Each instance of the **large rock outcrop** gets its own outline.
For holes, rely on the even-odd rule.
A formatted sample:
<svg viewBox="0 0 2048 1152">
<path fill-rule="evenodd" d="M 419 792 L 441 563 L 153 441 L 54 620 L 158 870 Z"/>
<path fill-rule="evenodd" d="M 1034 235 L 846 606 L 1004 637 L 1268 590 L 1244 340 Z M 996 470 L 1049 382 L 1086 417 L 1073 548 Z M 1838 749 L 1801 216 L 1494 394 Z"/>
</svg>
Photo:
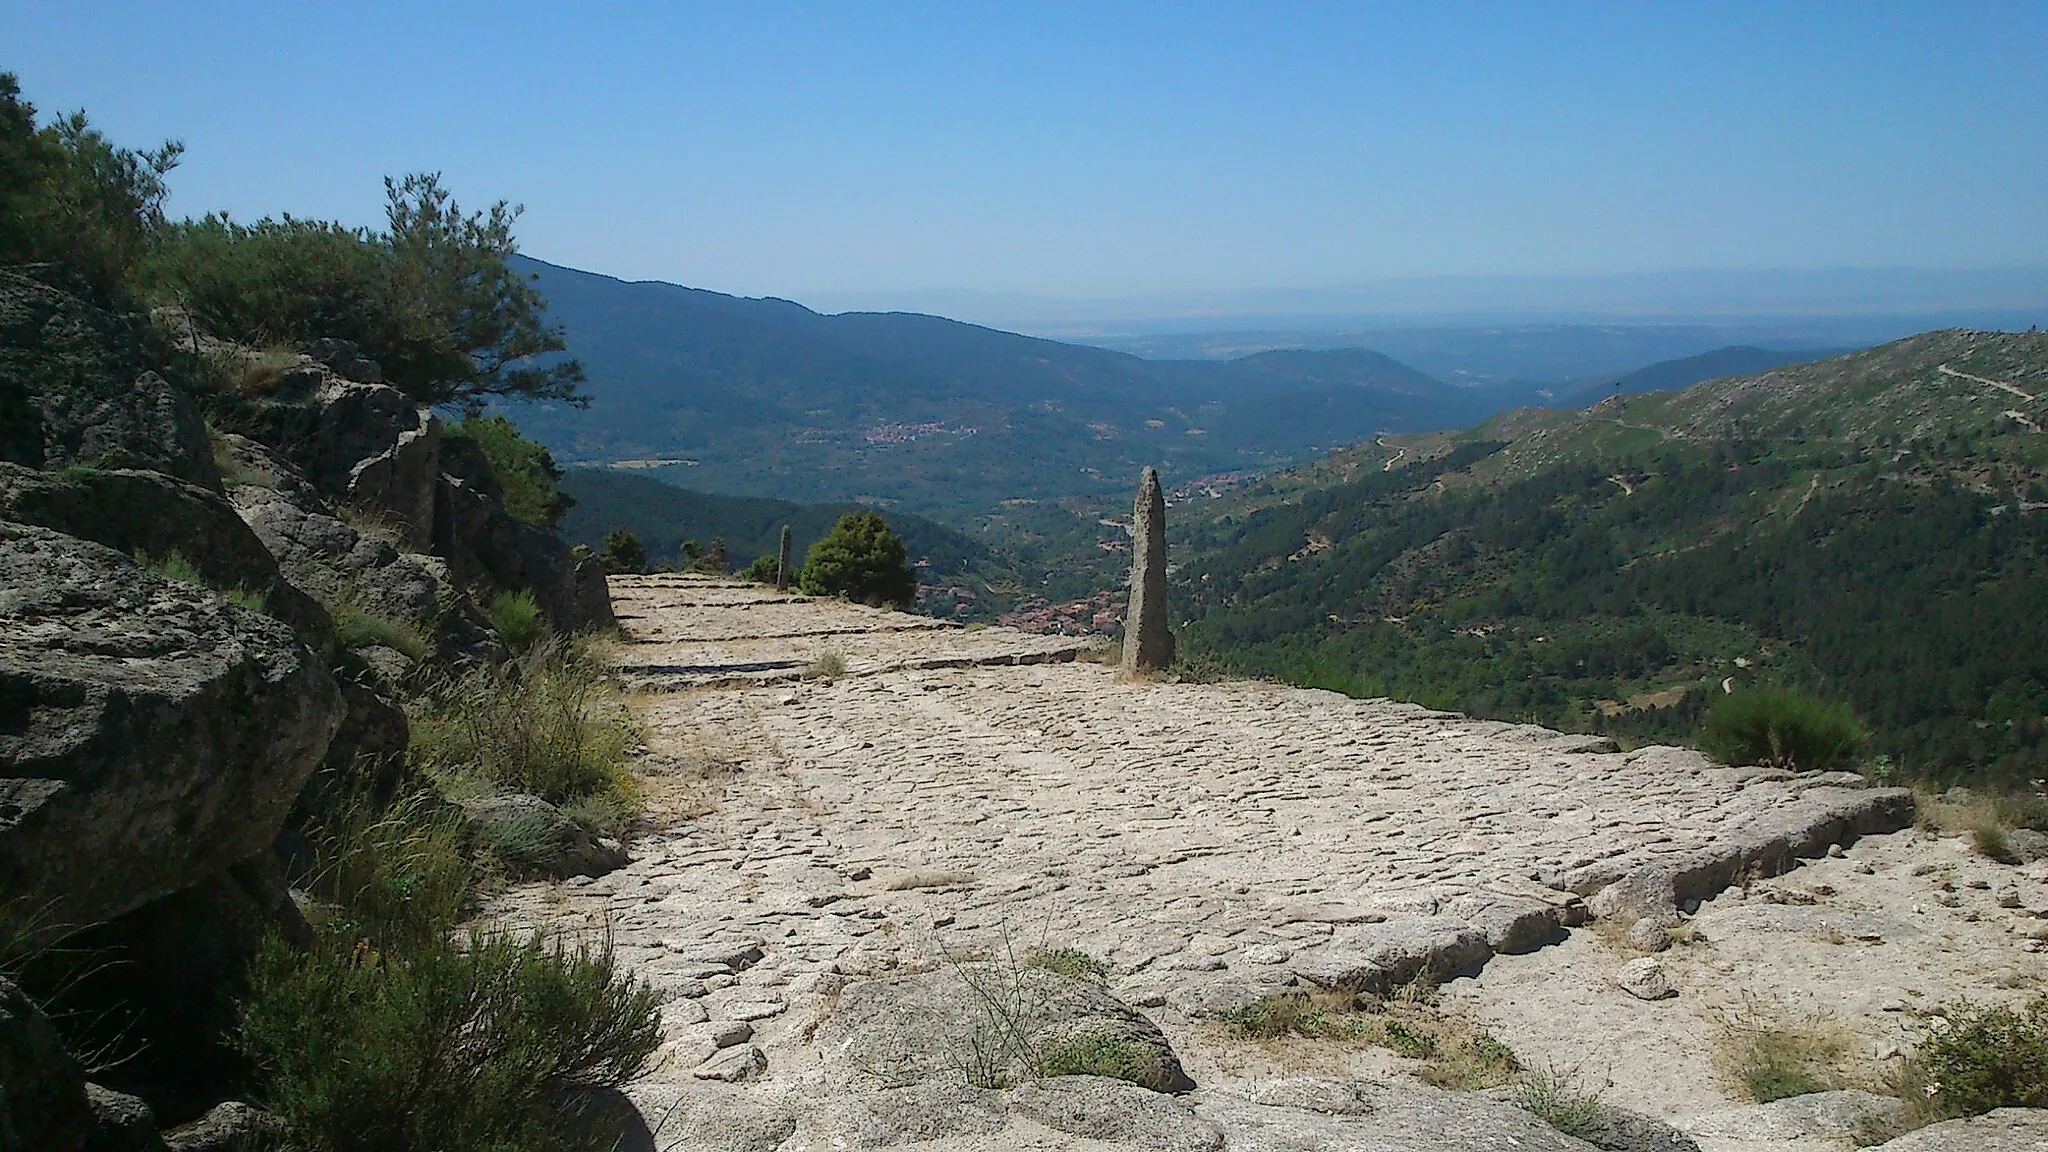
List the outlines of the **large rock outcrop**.
<svg viewBox="0 0 2048 1152">
<path fill-rule="evenodd" d="M 51 271 L 52 283 L 15 268 L 0 268 L 0 458 L 39 469 L 75 466 L 152 469 L 216 490 L 220 484 L 203 421 L 190 398 L 150 369 L 144 349 L 142 318 L 110 309 L 79 285 L 63 285 Z"/>
<path fill-rule="evenodd" d="M 300 639 L 316 651 L 325 651 L 331 637 L 331 620 L 320 604 L 281 575 L 273 554 L 220 494 L 157 471 L 76 469 L 51 473 L 0 462 L 0 519 L 43 527 L 96 542 L 133 556 L 165 560 L 176 554 L 214 588 L 242 590 L 260 599 L 265 613 L 289 624 Z"/>
<path fill-rule="evenodd" d="M 343 718 L 344 704 L 335 680 L 284 624 L 230 604 L 208 589 L 158 576 L 110 548 L 42 528 L 0 523 L 0 882 L 41 902 L 46 925 L 76 926 L 108 920 L 205 881 L 266 850 Z"/>
</svg>

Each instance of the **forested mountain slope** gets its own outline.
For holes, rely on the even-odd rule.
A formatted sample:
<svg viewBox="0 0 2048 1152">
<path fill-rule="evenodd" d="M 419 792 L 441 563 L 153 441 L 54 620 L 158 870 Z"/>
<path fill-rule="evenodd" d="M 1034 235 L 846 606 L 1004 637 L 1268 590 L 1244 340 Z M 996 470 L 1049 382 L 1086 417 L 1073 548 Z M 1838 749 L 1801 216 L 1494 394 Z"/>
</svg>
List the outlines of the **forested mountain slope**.
<svg viewBox="0 0 2048 1152">
<path fill-rule="evenodd" d="M 856 504 L 801 505 L 776 499 L 720 496 L 680 488 L 644 476 L 601 470 L 574 470 L 564 476 L 560 488 L 575 501 L 557 526 L 565 539 L 597 548 L 608 531 L 624 527 L 642 538 L 651 563 L 681 565 L 680 550 L 685 540 L 708 546 L 714 538 L 724 540 L 730 562 L 737 568 L 759 556 L 775 554 L 782 526 L 791 526 L 793 559 L 800 564 L 809 545 L 829 531 L 841 514 L 868 509 Z M 923 518 L 901 513 L 888 516 L 892 528 L 903 537 L 910 559 L 925 569 L 927 580 L 960 574 L 984 553 L 967 537 Z"/>
<path fill-rule="evenodd" d="M 550 406 L 520 411 L 520 424 L 542 438 L 568 463 L 658 461 L 661 477 L 695 489 L 815 502 L 857 499 L 961 521 L 1015 495 L 1047 498 L 1124 489 L 1145 463 L 1160 464 L 1170 478 L 1291 463 L 1379 432 L 1464 426 L 1491 411 L 1486 390 L 1455 387 L 1366 350 L 1270 352 L 1231 361 L 1147 361 L 1127 354 L 1036 339 L 924 315 L 857 313 L 823 316 L 784 300 L 739 298 L 662 283 L 633 283 L 522 259 L 588 373 L 589 409 Z"/>
<path fill-rule="evenodd" d="M 1192 511 L 1180 548 L 1190 559 L 1177 582 L 1190 647 L 1246 669 L 1363 694 L 1390 694 L 1472 712 L 1651 739 L 1685 734 L 1723 683 L 1784 679 L 1849 701 L 1874 730 L 1876 749 L 1910 769 L 1948 776 L 2040 774 L 2048 693 L 2048 450 L 2041 428 L 2048 382 L 2048 337 L 1947 330 L 1828 360 L 1666 393 L 1619 397 L 1582 412 L 1518 410 L 1461 433 L 1382 438 Z"/>
</svg>

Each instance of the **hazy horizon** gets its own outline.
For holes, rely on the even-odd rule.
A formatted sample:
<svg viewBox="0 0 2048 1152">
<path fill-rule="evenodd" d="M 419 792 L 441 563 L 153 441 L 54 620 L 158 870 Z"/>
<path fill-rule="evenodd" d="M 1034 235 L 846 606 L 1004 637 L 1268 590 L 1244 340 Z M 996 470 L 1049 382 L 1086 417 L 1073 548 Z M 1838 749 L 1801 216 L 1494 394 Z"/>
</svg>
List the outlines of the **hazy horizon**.
<svg viewBox="0 0 2048 1152">
<path fill-rule="evenodd" d="M 721 10 L 635 3 L 591 11 L 462 4 L 240 9 L 87 2 L 19 9 L 1 62 L 47 116 L 82 106 L 113 139 L 136 148 L 179 137 L 189 148 L 171 183 L 173 213 L 292 214 L 374 226 L 381 218 L 383 175 L 436 170 L 465 205 L 520 201 L 524 249 L 572 267 L 753 295 L 819 300 L 932 299 L 962 315 L 1018 302 L 1166 300 L 1179 310 L 1251 315 L 1284 311 L 1198 297 L 1322 293 L 1395 281 L 1418 291 L 1446 278 L 1673 276 L 1689 270 L 2048 268 L 2048 151 L 2032 146 L 2048 96 L 2048 7 L 2015 5 L 1445 5 L 1327 10 L 1048 4 L 1016 9 L 768 4 Z M 1662 309 L 1653 299 L 1541 305 Z"/>
</svg>

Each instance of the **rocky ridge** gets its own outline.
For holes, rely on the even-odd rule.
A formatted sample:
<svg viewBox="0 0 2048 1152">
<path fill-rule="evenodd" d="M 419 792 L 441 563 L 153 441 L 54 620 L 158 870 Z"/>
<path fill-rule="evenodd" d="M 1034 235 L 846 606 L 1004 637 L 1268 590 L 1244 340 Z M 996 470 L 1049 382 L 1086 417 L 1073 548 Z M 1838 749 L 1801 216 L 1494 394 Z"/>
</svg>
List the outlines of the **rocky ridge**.
<svg viewBox="0 0 2048 1152">
<path fill-rule="evenodd" d="M 510 517 L 481 458 L 442 438 L 439 418 L 377 379 L 376 367 L 345 344 L 323 342 L 266 379 L 244 372 L 241 390 L 200 388 L 194 365 L 262 362 L 264 357 L 186 329 L 167 350 L 160 326 L 119 311 L 51 268 L 0 269 L 0 943 L 36 956 L 49 943 L 116 961 L 98 966 L 87 991 L 121 1007 L 136 1060 L 103 1075 L 146 1100 L 88 1082 L 25 990 L 0 978 L 0 1148 L 160 1148 L 152 1106 L 177 1120 L 206 1109 L 226 990 L 266 929 L 302 938 L 306 927 L 285 887 L 276 846 L 294 808 L 317 807 L 330 783 L 387 771 L 407 745 L 395 687 L 424 658 L 447 664 L 504 655 L 482 609 L 498 593 L 530 590 L 557 628 L 576 631 L 612 620 L 601 573 L 548 533 Z M 350 614 L 422 638 L 412 653 L 366 643 L 335 625 Z M 173 1147 L 224 1147 L 187 1132 Z"/>
</svg>

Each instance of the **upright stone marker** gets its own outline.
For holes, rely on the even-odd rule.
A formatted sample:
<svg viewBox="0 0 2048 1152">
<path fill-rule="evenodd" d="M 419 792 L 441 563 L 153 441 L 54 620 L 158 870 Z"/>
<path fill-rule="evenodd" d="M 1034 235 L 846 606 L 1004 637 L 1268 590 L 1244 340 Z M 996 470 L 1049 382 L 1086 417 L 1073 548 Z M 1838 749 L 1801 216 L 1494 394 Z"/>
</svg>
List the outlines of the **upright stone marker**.
<svg viewBox="0 0 2048 1152">
<path fill-rule="evenodd" d="M 777 573 L 777 591 L 787 591 L 788 585 L 791 548 L 791 527 L 785 523 L 781 529 L 779 545 Z"/>
<path fill-rule="evenodd" d="M 1121 670 L 1129 674 L 1162 671 L 1172 662 L 1174 642 L 1166 620 L 1165 504 L 1155 468 L 1147 467 L 1143 472 L 1135 504 L 1132 531 L 1133 564 Z"/>
</svg>

